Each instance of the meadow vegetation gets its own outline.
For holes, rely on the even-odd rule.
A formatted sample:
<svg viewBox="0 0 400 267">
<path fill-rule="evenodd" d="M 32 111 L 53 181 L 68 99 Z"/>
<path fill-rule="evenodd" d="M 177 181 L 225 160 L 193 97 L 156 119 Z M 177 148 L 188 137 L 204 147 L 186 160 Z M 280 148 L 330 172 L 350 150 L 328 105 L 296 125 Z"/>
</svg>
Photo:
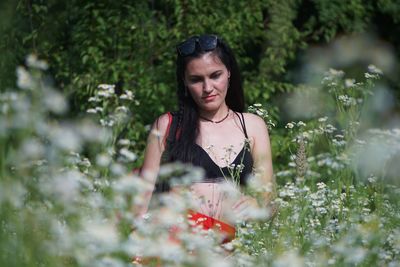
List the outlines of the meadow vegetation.
<svg viewBox="0 0 400 267">
<path fill-rule="evenodd" d="M 111 2 L 54 1 L 5 1 L 1 3 L 0 33 L 4 36 L 0 41 L 0 151 L 0 266 L 132 266 L 132 260 L 139 255 L 153 266 L 223 266 L 400 266 L 400 141 L 398 55 L 400 13 L 396 1 L 348 1 L 347 6 L 334 1 L 253 1 L 252 6 L 245 1 L 233 1 L 228 7 L 223 1 L 117 1 Z M 149 187 L 132 170 L 142 164 L 144 146 L 152 121 L 163 112 L 175 110 L 174 45 L 189 35 L 201 32 L 219 33 L 229 42 L 237 55 L 243 73 L 247 110 L 262 117 L 268 126 L 271 138 L 275 178 L 277 182 L 276 215 L 255 209 L 252 220 L 238 223 L 237 239 L 221 247 L 213 231 L 193 231 L 186 221 L 184 214 L 191 204 L 187 193 L 156 197 L 154 206 L 144 220 L 134 218 L 134 207 L 141 204 L 141 192 Z M 202 178 L 202 170 L 177 163 L 161 166 L 160 177 L 189 183 Z M 245 191 L 256 195 L 261 191 L 255 175 Z M 169 228 L 180 225 L 179 244 L 170 239 Z M 226 187 L 226 194 L 237 194 L 235 185 Z"/>
</svg>

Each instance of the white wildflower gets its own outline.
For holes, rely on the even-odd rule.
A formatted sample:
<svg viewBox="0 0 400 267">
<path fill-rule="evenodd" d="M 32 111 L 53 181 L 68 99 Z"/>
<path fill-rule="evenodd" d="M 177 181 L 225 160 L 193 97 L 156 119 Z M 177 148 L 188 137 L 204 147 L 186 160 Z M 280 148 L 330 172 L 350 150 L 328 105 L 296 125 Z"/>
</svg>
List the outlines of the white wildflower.
<svg viewBox="0 0 400 267">
<path fill-rule="evenodd" d="M 111 159 L 107 154 L 103 153 L 96 156 L 96 164 L 102 167 L 106 167 L 111 163 Z"/>
<path fill-rule="evenodd" d="M 291 122 L 290 122 L 286 124 L 285 128 L 292 129 L 294 126 L 295 125 Z"/>
<path fill-rule="evenodd" d="M 355 79 L 345 79 L 345 86 L 346 88 L 350 88 L 355 86 Z"/>
<path fill-rule="evenodd" d="M 88 102 L 97 102 L 102 101 L 96 96 L 94 97 L 90 97 L 88 100 Z"/>
<path fill-rule="evenodd" d="M 32 89 L 32 88 L 34 85 L 34 81 L 30 73 L 23 67 L 17 67 L 17 71 L 16 69 L 17 75 L 17 86 L 22 89 Z"/>
<path fill-rule="evenodd" d="M 128 112 L 128 108 L 124 106 L 118 106 L 116 109 L 117 112 L 127 113 Z"/>
<path fill-rule="evenodd" d="M 38 159 L 44 156 L 45 149 L 42 143 L 35 139 L 28 139 L 22 144 L 21 151 L 21 158 Z"/>
<path fill-rule="evenodd" d="M 120 96 L 120 99 L 133 100 L 134 96 L 132 92 L 133 91 L 127 90 L 126 89 L 125 93 Z"/>
<path fill-rule="evenodd" d="M 359 139 L 355 139 L 355 142 L 360 145 L 365 145 L 366 143 L 366 141 L 364 140 Z"/>
<path fill-rule="evenodd" d="M 65 150 L 68 151 L 79 151 L 81 148 L 82 141 L 80 137 L 71 126 L 66 125 L 59 127 L 55 127 L 51 130 L 50 135 L 52 142 L 60 148 Z"/>
<path fill-rule="evenodd" d="M 382 70 L 381 70 L 374 65 L 372 64 L 371 63 L 368 67 L 368 72 L 370 73 L 382 75 L 383 74 Z"/>
<path fill-rule="evenodd" d="M 326 184 L 322 182 L 318 182 L 320 183 L 317 183 L 317 186 L 318 190 L 323 190 L 327 188 Z"/>
<path fill-rule="evenodd" d="M 57 114 L 62 114 L 66 111 L 68 107 L 67 102 L 63 95 L 60 93 L 52 89 L 48 89 L 45 93 L 44 102 L 45 106 L 51 111 Z"/>
<path fill-rule="evenodd" d="M 71 170 L 66 172 L 61 173 L 54 177 L 51 182 L 40 186 L 45 189 L 49 193 L 53 194 L 62 200 L 64 204 L 68 204 L 74 201 L 76 201 L 80 193 L 80 180 L 83 180 L 83 174 L 75 170 Z"/>
<path fill-rule="evenodd" d="M 125 167 L 123 165 L 116 163 L 115 163 L 111 165 L 110 169 L 112 174 L 116 175 L 117 176 L 123 175 L 126 171 Z"/>
<path fill-rule="evenodd" d="M 284 267 L 288 266 L 295 267 L 300 267 L 305 266 L 304 260 L 297 252 L 293 251 L 289 251 L 287 252 L 286 252 L 281 255 L 276 259 L 275 260 L 272 265 L 274 267 Z"/>
<path fill-rule="evenodd" d="M 80 237 L 81 241 L 85 243 L 91 244 L 91 248 L 95 250 L 93 253 L 98 254 L 99 253 L 110 252 L 114 250 L 118 245 L 119 236 L 116 228 L 116 224 L 109 221 L 105 219 L 100 219 L 96 220 L 87 220 L 87 224 L 86 224 L 83 232 Z"/>
<path fill-rule="evenodd" d="M 48 65 L 45 61 L 41 60 L 38 59 L 37 55 L 33 54 L 31 54 L 26 58 L 26 62 L 29 67 L 36 68 L 42 70 L 46 70 L 48 69 Z"/>
<path fill-rule="evenodd" d="M 138 156 L 134 153 L 125 148 L 123 148 L 119 150 L 119 154 L 123 156 L 127 161 L 135 161 L 137 157 Z"/>
<path fill-rule="evenodd" d="M 106 98 L 110 98 L 113 94 L 115 92 L 111 91 L 113 92 L 109 91 L 99 91 L 97 94 L 98 96 Z"/>
<path fill-rule="evenodd" d="M 99 89 L 106 90 L 114 90 L 115 86 L 116 85 L 104 84 L 99 84 L 98 87 Z"/>
<path fill-rule="evenodd" d="M 376 183 L 377 180 L 375 176 L 374 175 L 370 175 L 372 176 L 369 176 L 367 180 L 368 180 L 369 183 Z"/>
<path fill-rule="evenodd" d="M 328 117 L 324 116 L 326 117 L 322 117 L 317 120 L 322 123 L 322 122 L 326 122 L 328 119 Z"/>
<path fill-rule="evenodd" d="M 126 139 L 121 139 L 117 141 L 118 145 L 125 146 L 129 146 L 131 144 L 130 140 Z"/>
<path fill-rule="evenodd" d="M 289 170 L 284 170 L 286 171 L 280 171 L 276 173 L 277 178 L 278 177 L 283 177 L 290 176 L 294 173 L 293 172 Z"/>
<path fill-rule="evenodd" d="M 302 121 L 298 121 L 297 124 L 298 127 L 306 126 L 306 124 Z"/>
<path fill-rule="evenodd" d="M 123 193 L 125 193 L 131 195 L 136 192 L 144 192 L 152 189 L 152 188 L 151 184 L 144 180 L 132 174 L 128 174 L 123 176 L 116 180 L 112 182 L 112 188 L 118 192 Z"/>
</svg>

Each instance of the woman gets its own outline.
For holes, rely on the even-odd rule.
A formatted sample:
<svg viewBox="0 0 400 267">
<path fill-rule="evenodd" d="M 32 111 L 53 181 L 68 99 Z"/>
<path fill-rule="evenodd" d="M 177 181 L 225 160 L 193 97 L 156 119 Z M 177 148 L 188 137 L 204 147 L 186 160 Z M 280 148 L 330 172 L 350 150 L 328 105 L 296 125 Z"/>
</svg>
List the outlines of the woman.
<svg viewBox="0 0 400 267">
<path fill-rule="evenodd" d="M 188 163 L 205 168 L 205 179 L 190 186 L 196 204 L 191 214 L 194 219 L 211 220 L 207 227 L 203 222 L 203 227 L 211 228 L 216 224 L 226 224 L 228 228 L 225 232 L 232 233 L 235 215 L 241 215 L 244 220 L 247 212 L 251 207 L 266 208 L 270 201 L 270 190 L 265 192 L 264 199 L 261 204 L 254 198 L 241 194 L 237 199 L 230 199 L 222 193 L 226 181 L 234 181 L 241 185 L 246 185 L 249 176 L 254 171 L 261 180 L 262 186 L 273 187 L 273 178 L 270 143 L 267 128 L 263 120 L 258 116 L 247 113 L 242 113 L 244 109 L 244 98 L 240 74 L 234 55 L 226 43 L 219 37 L 215 35 L 203 35 L 191 37 L 177 46 L 177 64 L 176 70 L 178 89 L 179 111 L 173 118 L 177 125 L 175 133 L 171 133 L 170 115 L 166 114 L 159 117 L 153 125 L 152 130 L 149 136 L 143 164 L 140 175 L 154 187 L 162 159 L 167 162 L 178 161 Z M 151 196 L 150 190 L 140 213 L 144 214 L 147 210 L 148 202 Z M 164 142 L 169 136 L 173 136 L 172 141 Z"/>
</svg>

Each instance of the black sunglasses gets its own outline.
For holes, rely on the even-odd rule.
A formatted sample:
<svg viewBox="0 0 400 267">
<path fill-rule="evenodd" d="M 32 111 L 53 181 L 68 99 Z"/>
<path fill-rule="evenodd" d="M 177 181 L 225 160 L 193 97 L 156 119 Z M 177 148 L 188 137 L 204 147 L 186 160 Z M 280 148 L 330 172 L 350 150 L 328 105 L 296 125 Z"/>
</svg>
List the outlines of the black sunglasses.
<svg viewBox="0 0 400 267">
<path fill-rule="evenodd" d="M 190 55 L 194 53 L 196 48 L 196 43 L 198 43 L 200 47 L 203 51 L 209 51 L 214 50 L 217 46 L 218 41 L 218 37 L 215 35 L 209 35 L 205 35 L 195 36 L 191 37 L 185 41 L 177 45 L 177 50 L 180 55 L 184 57 Z"/>
</svg>

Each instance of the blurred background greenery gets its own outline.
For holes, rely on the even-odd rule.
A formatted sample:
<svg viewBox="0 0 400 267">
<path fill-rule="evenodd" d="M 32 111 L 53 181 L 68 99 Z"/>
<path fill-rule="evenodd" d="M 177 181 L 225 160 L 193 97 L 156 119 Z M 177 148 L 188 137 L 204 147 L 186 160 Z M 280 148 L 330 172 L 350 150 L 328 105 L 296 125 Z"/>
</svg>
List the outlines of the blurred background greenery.
<svg viewBox="0 0 400 267">
<path fill-rule="evenodd" d="M 146 127 L 162 112 L 176 109 L 174 61 L 176 44 L 191 35 L 205 33 L 215 33 L 227 40 L 237 55 L 244 78 L 247 104 L 261 103 L 278 123 L 276 134 L 295 114 L 285 108 L 283 101 L 286 95 L 298 90 L 299 85 L 320 80 L 314 66 L 324 70 L 332 67 L 342 69 L 352 77 L 357 78 L 362 75 L 368 64 L 372 63 L 385 71 L 384 84 L 390 88 L 393 103 L 383 116 L 383 121 L 388 120 L 387 113 L 394 114 L 398 108 L 399 90 L 398 60 L 400 56 L 400 3 L 395 0 L 351 0 L 347 1 L 331 0 L 303 0 L 201 1 L 197 0 L 101 1 L 58 1 L 2 0 L 0 7 L 0 91 L 15 87 L 16 76 L 15 71 L 16 66 L 23 65 L 26 54 L 34 53 L 48 62 L 51 67 L 49 71 L 59 89 L 68 96 L 71 116 L 77 115 L 91 107 L 89 97 L 93 96 L 101 83 L 114 84 L 117 96 L 128 90 L 132 91 L 135 99 L 129 106 L 130 118 L 117 134 L 133 141 L 137 152 L 143 150 L 146 138 Z M 275 162 L 279 162 L 280 150 L 275 153 Z M 382 123 L 382 117 L 378 116 L 375 121 Z"/>
<path fill-rule="evenodd" d="M 179 0 L 119 1 L 1 0 L 0 8 L 0 266 L 131 266 L 129 260 L 134 254 L 132 245 L 141 247 L 143 241 L 130 240 L 129 235 L 134 220 L 131 208 L 139 196 L 140 180 L 131 173 L 130 168 L 140 166 L 150 123 L 163 112 L 176 109 L 175 45 L 193 34 L 214 33 L 224 37 L 236 53 L 243 75 L 248 110 L 262 116 L 269 126 L 272 144 L 274 171 L 278 184 L 280 211 L 274 220 L 244 227 L 238 233 L 236 252 L 230 260 L 238 266 L 348 266 L 398 266 L 400 254 L 399 216 L 400 100 L 399 58 L 400 54 L 400 2 L 396 0 L 286 0 L 219 1 Z M 173 265 L 175 260 L 183 266 L 193 266 L 193 252 L 180 259 L 167 253 L 163 257 Z M 198 266 L 212 266 L 208 254 L 195 255 Z M 168 233 L 156 224 L 148 224 L 151 234 Z M 147 247 L 154 248 L 163 242 L 146 238 Z"/>
</svg>

